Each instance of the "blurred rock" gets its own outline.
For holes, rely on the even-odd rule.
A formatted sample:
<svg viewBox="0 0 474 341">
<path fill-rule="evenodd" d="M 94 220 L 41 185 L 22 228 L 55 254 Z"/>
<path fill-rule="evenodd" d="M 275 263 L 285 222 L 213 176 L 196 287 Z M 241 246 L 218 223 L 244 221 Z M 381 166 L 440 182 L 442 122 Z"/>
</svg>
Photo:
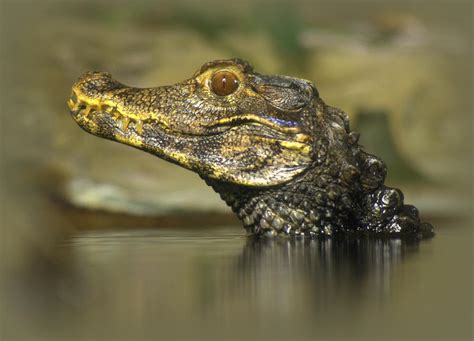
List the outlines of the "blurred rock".
<svg viewBox="0 0 474 341">
<path fill-rule="evenodd" d="M 469 130 L 464 123 L 470 110 L 467 98 L 457 91 L 459 82 L 468 83 L 468 75 L 458 75 L 461 66 L 451 63 L 452 58 L 467 58 L 469 52 L 463 48 L 464 41 L 453 31 L 446 30 L 441 32 L 429 30 L 413 15 L 383 16 L 372 22 L 368 21 L 362 28 L 354 24 L 354 30 L 349 32 L 328 32 L 315 29 L 309 30 L 303 37 L 307 47 L 314 50 L 312 66 L 309 78 L 314 79 L 319 87 L 320 93 L 327 103 L 341 108 L 354 118 L 362 110 L 384 110 L 389 116 L 390 127 L 400 152 L 409 162 L 431 176 L 448 179 L 457 175 L 460 169 L 443 167 L 439 162 L 440 157 L 465 154 L 465 139 L 469 134 Z M 452 35 L 455 39 L 448 45 L 439 44 L 442 35 Z"/>
</svg>

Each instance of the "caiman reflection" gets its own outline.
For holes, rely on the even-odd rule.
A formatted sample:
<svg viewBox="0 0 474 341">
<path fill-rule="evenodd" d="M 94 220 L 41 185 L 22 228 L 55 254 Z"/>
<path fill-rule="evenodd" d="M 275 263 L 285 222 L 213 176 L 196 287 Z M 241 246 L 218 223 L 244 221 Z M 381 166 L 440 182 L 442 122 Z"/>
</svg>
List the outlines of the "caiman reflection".
<svg viewBox="0 0 474 341">
<path fill-rule="evenodd" d="M 283 297 L 289 294 L 286 300 L 301 299 L 308 303 L 308 309 L 319 309 L 322 302 L 327 302 L 327 298 L 331 297 L 330 305 L 337 305 L 339 299 L 357 301 L 357 297 L 352 297 L 354 293 L 370 295 L 384 295 L 391 286 L 393 273 L 410 255 L 416 253 L 419 248 L 419 240 L 412 238 L 393 238 L 389 239 L 373 238 L 326 238 L 322 239 L 299 240 L 267 239 L 249 239 L 236 265 L 240 275 L 247 279 L 239 281 L 239 285 L 251 286 L 246 288 L 240 287 L 243 291 L 252 292 L 257 296 L 263 294 L 259 291 L 272 290 L 283 290 L 279 294 Z M 292 288 L 295 284 L 302 285 L 305 291 L 301 297 L 295 296 L 295 291 L 285 292 L 285 288 Z M 275 302 L 266 302 L 271 306 Z M 256 287 L 251 287 L 257 284 L 263 284 Z"/>
</svg>

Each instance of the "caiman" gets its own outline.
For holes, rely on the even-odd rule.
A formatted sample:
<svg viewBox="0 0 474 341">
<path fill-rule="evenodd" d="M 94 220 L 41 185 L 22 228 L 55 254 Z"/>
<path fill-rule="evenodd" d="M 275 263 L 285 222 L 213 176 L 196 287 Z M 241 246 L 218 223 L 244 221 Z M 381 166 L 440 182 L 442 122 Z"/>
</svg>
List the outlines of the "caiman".
<svg viewBox="0 0 474 341">
<path fill-rule="evenodd" d="M 107 72 L 87 72 L 73 86 L 68 105 L 73 118 L 80 127 L 91 134 L 135 147 L 198 173 L 221 197 L 239 218 L 249 235 L 266 236 L 330 236 L 338 234 L 365 234 L 383 236 L 406 235 L 425 236 L 434 233 L 431 224 L 420 222 L 418 210 L 414 206 L 404 204 L 404 194 L 398 189 L 385 186 L 386 166 L 382 160 L 365 152 L 358 143 L 359 133 L 350 130 L 348 115 L 339 109 L 325 105 L 312 81 L 280 75 L 265 75 L 257 73 L 248 62 L 238 59 L 212 61 L 205 64 L 189 79 L 174 85 L 151 88 L 129 87 L 115 80 Z"/>
</svg>

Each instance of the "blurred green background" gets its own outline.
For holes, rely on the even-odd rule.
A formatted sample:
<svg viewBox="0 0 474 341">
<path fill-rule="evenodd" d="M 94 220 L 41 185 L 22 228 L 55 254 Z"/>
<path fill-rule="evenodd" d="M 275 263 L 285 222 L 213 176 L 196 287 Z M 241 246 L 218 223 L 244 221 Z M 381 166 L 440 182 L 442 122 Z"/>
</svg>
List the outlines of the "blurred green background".
<svg viewBox="0 0 474 341">
<path fill-rule="evenodd" d="M 0 115 L 1 119 L 1 202 L 2 264 L 5 276 L 30 274 L 38 261 L 46 269 L 64 262 L 63 254 L 55 246 L 82 231 L 93 231 L 159 227 L 196 229 L 232 225 L 237 235 L 243 235 L 243 230 L 217 195 L 194 174 L 129 147 L 92 137 L 79 129 L 69 116 L 66 104 L 72 83 L 84 72 L 92 70 L 108 71 L 117 79 L 129 85 L 144 87 L 174 83 L 190 77 L 201 64 L 214 59 L 237 57 L 249 60 L 258 72 L 284 74 L 309 79 L 315 83 L 324 101 L 347 112 L 353 128 L 361 133 L 361 142 L 367 150 L 381 156 L 388 164 L 388 184 L 404 189 L 407 202 L 417 204 L 424 219 L 441 222 L 465 218 L 470 232 L 472 203 L 473 27 L 473 5 L 471 1 L 232 1 L 103 1 L 2 0 L 0 9 L 1 45 Z M 11 314 L 3 305 L 4 322 L 13 329 L 21 325 L 21 319 Z M 31 331 L 42 329 L 32 323 Z"/>
</svg>

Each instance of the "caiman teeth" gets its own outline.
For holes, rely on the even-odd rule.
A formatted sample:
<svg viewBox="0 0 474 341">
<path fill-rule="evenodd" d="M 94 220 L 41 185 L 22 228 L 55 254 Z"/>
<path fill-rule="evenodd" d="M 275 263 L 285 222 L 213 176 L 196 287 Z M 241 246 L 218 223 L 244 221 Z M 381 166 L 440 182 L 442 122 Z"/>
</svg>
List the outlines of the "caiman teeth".
<svg viewBox="0 0 474 341">
<path fill-rule="evenodd" d="M 126 117 L 125 117 L 121 119 L 122 123 L 122 129 L 125 131 L 127 131 L 130 121 L 130 118 Z"/>
<path fill-rule="evenodd" d="M 76 105 L 78 104 L 76 103 L 70 98 L 67 102 L 68 106 L 69 107 L 71 111 L 73 111 L 77 110 Z"/>
<path fill-rule="evenodd" d="M 90 106 L 86 106 L 86 107 L 83 112 L 83 114 L 86 118 L 88 116 L 92 109 L 92 107 Z"/>
<path fill-rule="evenodd" d="M 137 121 L 135 125 L 135 130 L 136 128 L 137 133 L 141 135 L 143 132 L 143 121 L 139 121 L 141 120 Z"/>
<path fill-rule="evenodd" d="M 77 117 L 80 117 L 84 119 L 88 119 L 91 114 L 100 112 L 107 113 L 110 117 L 116 121 L 120 121 L 120 127 L 123 132 L 127 132 L 132 122 L 134 125 L 134 129 L 140 136 L 143 132 L 143 128 L 144 122 L 141 120 L 129 117 L 122 114 L 116 108 L 109 105 L 103 104 L 89 104 L 81 100 L 73 93 L 69 99 L 68 98 L 67 104 L 72 113 Z"/>
</svg>

